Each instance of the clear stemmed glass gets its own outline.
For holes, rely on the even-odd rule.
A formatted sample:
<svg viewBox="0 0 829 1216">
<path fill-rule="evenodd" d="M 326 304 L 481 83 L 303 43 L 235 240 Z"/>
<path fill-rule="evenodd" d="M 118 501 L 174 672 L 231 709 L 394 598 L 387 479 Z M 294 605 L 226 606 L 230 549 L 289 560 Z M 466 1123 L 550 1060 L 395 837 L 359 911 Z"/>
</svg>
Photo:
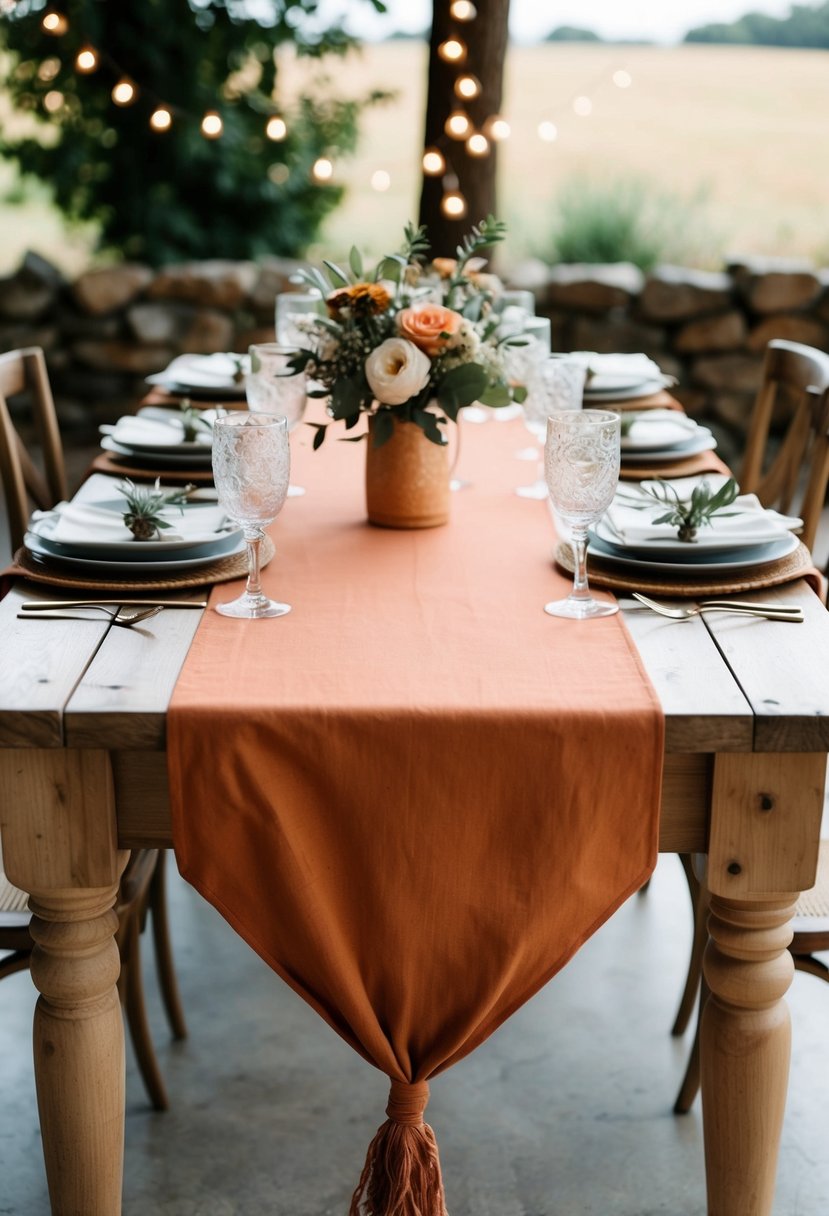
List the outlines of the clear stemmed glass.
<svg viewBox="0 0 829 1216">
<path fill-rule="evenodd" d="M 214 421 L 212 455 L 214 479 L 220 502 L 230 517 L 241 526 L 247 546 L 248 568 L 247 584 L 243 595 L 235 600 L 217 605 L 216 610 L 223 615 L 242 618 L 280 617 L 290 611 L 290 605 L 271 600 L 262 592 L 260 581 L 260 552 L 264 526 L 272 522 L 281 510 L 287 495 L 290 467 L 290 452 L 287 423 L 284 417 L 261 413 L 235 412 Z"/>
<path fill-rule="evenodd" d="M 545 451 L 545 476 L 552 504 L 557 514 L 569 528 L 575 568 L 573 588 L 566 599 L 545 604 L 545 610 L 549 615 L 578 619 L 610 615 L 618 611 L 617 604 L 593 600 L 589 590 L 586 566 L 587 535 L 589 526 L 600 518 L 610 505 L 617 485 L 620 465 L 620 414 L 609 411 L 588 409 L 583 411 L 559 413 L 548 417 Z"/>
<path fill-rule="evenodd" d="M 286 419 L 289 433 L 295 429 L 303 417 L 307 401 L 307 386 L 305 373 L 291 374 L 288 368 L 289 360 L 297 353 L 296 348 L 276 343 L 257 343 L 249 346 L 250 370 L 245 378 L 245 392 L 250 411 L 279 415 Z M 302 496 L 305 492 L 303 487 L 291 484 L 288 489 L 288 497 Z"/>
<path fill-rule="evenodd" d="M 321 295 L 318 291 L 312 290 L 305 292 L 284 292 L 277 294 L 275 302 L 275 327 L 277 342 L 286 345 L 301 346 L 307 348 L 310 344 L 310 333 L 303 328 L 303 322 L 325 314 L 324 306 Z"/>
<path fill-rule="evenodd" d="M 558 356 L 547 356 L 534 364 L 526 382 L 528 393 L 523 405 L 525 426 L 541 446 L 545 442 L 547 418 L 552 414 L 564 411 L 581 411 L 586 373 L 584 364 Z M 548 488 L 543 473 L 543 465 L 539 461 L 536 480 L 529 484 L 520 486 L 515 491 L 520 497 L 541 500 L 547 498 Z"/>
</svg>

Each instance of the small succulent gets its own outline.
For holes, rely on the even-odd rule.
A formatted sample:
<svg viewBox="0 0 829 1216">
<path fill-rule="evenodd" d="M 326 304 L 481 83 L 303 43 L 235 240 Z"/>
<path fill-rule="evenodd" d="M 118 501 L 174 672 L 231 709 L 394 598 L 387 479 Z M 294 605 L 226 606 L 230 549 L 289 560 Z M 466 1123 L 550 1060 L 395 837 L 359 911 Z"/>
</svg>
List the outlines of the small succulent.
<svg viewBox="0 0 829 1216">
<path fill-rule="evenodd" d="M 695 486 L 689 499 L 681 499 L 673 486 L 665 482 L 655 482 L 653 486 L 643 487 L 644 492 L 661 505 L 667 506 L 668 510 L 653 521 L 654 524 L 670 524 L 676 527 L 679 541 L 694 542 L 699 526 L 711 524 L 712 517 L 716 514 L 729 516 L 737 513 L 723 510 L 733 503 L 739 493 L 739 486 L 733 478 L 729 478 L 716 492 L 712 490 L 707 480 L 702 480 Z"/>
<path fill-rule="evenodd" d="M 173 526 L 161 516 L 162 509 L 171 506 L 178 506 L 183 513 L 183 504 L 196 487 L 191 483 L 181 488 L 167 491 L 160 490 L 160 482 L 157 478 L 153 486 L 137 486 L 129 479 L 125 479 L 116 487 L 126 500 L 126 509 L 123 513 L 124 524 L 138 541 L 150 541 L 161 531 Z"/>
</svg>

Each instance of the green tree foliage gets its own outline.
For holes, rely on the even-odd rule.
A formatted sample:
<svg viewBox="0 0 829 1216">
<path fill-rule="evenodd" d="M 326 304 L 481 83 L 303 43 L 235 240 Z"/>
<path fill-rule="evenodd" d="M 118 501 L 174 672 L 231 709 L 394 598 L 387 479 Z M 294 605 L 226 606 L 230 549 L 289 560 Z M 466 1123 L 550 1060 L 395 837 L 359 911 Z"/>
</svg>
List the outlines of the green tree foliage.
<svg viewBox="0 0 829 1216">
<path fill-rule="evenodd" d="M 35 136 L 0 139 L 0 153 L 17 161 L 22 172 L 47 182 L 61 211 L 72 220 L 94 220 L 100 227 L 102 248 L 155 264 L 200 257 L 248 258 L 264 254 L 299 255 L 318 232 L 320 223 L 342 196 L 338 185 L 315 183 L 310 172 L 318 156 L 340 156 L 354 150 L 360 109 L 382 95 L 346 100 L 318 91 L 298 99 L 284 116 L 288 134 L 278 143 L 265 136 L 267 119 L 280 111 L 275 49 L 292 42 L 300 55 L 319 57 L 348 50 L 353 42 L 339 26 L 319 31 L 312 22 L 320 0 L 259 0 L 255 6 L 238 0 L 66 0 L 47 7 L 46 0 L 19 0 L 0 35 L 13 64 L 6 84 L 16 109 L 32 114 L 43 128 Z M 138 92 L 134 104 L 118 107 L 110 92 L 122 75 L 135 82 Z M 86 76 L 75 69 L 75 57 L 84 46 L 93 46 L 101 55 L 98 68 Z M 206 139 L 199 128 L 203 114 L 215 109 L 225 126 L 219 139 Z M 57 36 L 42 29 L 43 14 L 53 9 L 67 17 L 67 30 Z M 148 118 L 159 104 L 173 113 L 169 131 L 153 131 Z M 383 12 L 382 0 L 362 0 Z"/>
<path fill-rule="evenodd" d="M 817 6 L 793 5 L 787 18 L 777 18 L 751 11 L 731 24 L 714 23 L 690 30 L 685 37 L 685 42 L 756 45 L 822 49 L 829 49 L 829 2 Z"/>
</svg>

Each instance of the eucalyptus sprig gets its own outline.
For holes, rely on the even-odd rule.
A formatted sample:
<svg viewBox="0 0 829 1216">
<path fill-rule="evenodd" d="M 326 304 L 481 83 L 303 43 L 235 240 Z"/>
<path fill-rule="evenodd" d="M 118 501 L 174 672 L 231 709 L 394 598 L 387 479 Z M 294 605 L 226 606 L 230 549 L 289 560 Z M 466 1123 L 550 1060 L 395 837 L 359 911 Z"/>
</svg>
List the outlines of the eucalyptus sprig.
<svg viewBox="0 0 829 1216">
<path fill-rule="evenodd" d="M 738 513 L 724 510 L 736 500 L 740 488 L 734 478 L 729 478 L 717 491 L 713 491 L 708 481 L 704 479 L 695 486 L 689 499 L 682 499 L 672 485 L 666 482 L 656 482 L 651 486 L 642 486 L 643 493 L 670 509 L 652 521 L 656 524 L 669 524 L 677 528 L 678 540 L 686 542 L 694 542 L 699 527 L 711 524 L 714 515 L 731 516 Z"/>
<path fill-rule="evenodd" d="M 159 478 L 152 486 L 137 486 L 128 478 L 115 487 L 126 499 L 126 509 L 123 513 L 123 522 L 138 541 L 148 541 L 153 539 L 159 531 L 170 529 L 172 525 L 162 517 L 161 513 L 166 507 L 178 506 L 183 516 L 183 505 L 196 487 L 193 483 L 189 483 L 183 487 L 167 491 L 161 491 Z"/>
</svg>

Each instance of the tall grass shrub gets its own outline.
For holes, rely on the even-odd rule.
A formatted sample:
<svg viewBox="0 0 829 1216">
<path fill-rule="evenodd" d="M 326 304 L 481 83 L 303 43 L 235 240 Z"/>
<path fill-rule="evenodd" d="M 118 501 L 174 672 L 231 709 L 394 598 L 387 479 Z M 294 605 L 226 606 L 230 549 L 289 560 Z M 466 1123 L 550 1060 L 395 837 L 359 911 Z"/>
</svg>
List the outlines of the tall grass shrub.
<svg viewBox="0 0 829 1216">
<path fill-rule="evenodd" d="M 704 194 L 687 197 L 665 191 L 646 178 L 628 177 L 598 180 L 588 176 L 580 175 L 567 179 L 553 202 L 554 216 L 551 246 L 546 252 L 553 261 L 595 263 L 628 261 L 647 271 L 661 262 L 674 262 L 686 265 L 705 265 L 710 261 L 711 251 L 721 248 L 706 220 Z"/>
</svg>

